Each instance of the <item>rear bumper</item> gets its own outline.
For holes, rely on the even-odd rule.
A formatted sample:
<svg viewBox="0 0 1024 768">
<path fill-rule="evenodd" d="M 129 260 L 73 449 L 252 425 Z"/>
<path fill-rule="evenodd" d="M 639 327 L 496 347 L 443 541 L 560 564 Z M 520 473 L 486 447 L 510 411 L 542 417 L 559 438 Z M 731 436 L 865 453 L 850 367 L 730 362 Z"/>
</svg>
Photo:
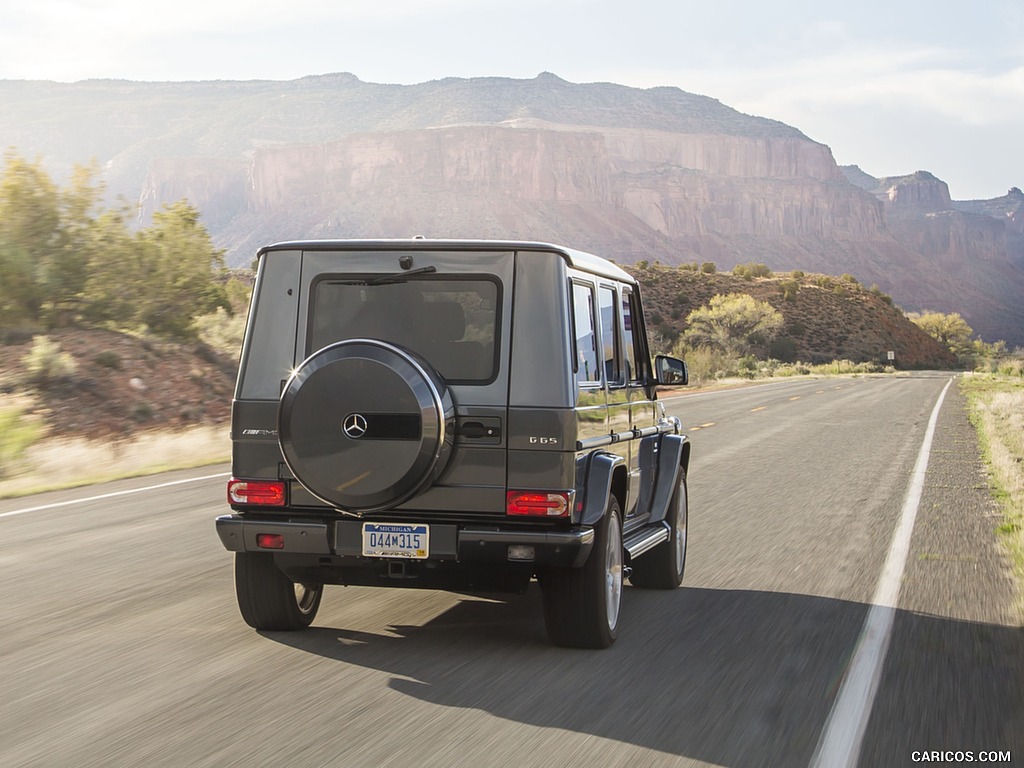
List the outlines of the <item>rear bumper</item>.
<svg viewBox="0 0 1024 768">
<path fill-rule="evenodd" d="M 581 567 L 588 557 L 594 541 L 594 530 L 586 526 L 555 531 L 513 527 L 443 524 L 431 524 L 430 560 L 463 563 L 510 563 L 565 567 Z M 374 560 L 361 556 L 361 520 L 341 520 L 334 522 L 303 521 L 299 522 L 246 517 L 235 514 L 216 518 L 216 530 L 225 549 L 236 552 L 272 552 L 292 555 L 331 556 L 335 565 L 344 565 L 347 560 L 355 568 Z M 257 537 L 262 534 L 278 535 L 280 545 L 274 549 L 260 548 Z"/>
<path fill-rule="evenodd" d="M 509 556 L 510 548 L 532 548 L 534 555 L 529 561 L 539 564 L 566 567 L 581 567 L 585 562 L 593 545 L 594 533 L 593 528 L 575 528 L 565 531 L 532 531 L 470 528 L 459 529 L 458 536 L 458 557 L 460 561 L 514 561 Z"/>
<path fill-rule="evenodd" d="M 216 518 L 216 530 L 225 548 L 230 551 L 241 552 L 255 552 L 282 551 L 295 554 L 328 555 L 332 554 L 328 533 L 329 527 L 327 523 L 275 521 L 245 518 L 239 515 L 227 515 Z M 259 534 L 280 535 L 283 539 L 283 547 L 273 550 L 260 547 L 256 541 Z"/>
</svg>

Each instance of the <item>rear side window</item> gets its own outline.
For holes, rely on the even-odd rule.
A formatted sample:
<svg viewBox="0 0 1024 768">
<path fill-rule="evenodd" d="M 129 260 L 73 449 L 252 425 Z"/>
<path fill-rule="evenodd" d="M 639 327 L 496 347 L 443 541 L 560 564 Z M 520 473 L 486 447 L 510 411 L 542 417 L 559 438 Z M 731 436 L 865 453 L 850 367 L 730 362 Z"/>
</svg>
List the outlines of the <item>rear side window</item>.
<svg viewBox="0 0 1024 768">
<path fill-rule="evenodd" d="M 598 340 L 596 332 L 594 290 L 591 286 L 580 283 L 573 283 L 573 313 L 575 333 L 575 344 L 577 356 L 576 367 L 576 379 L 581 384 L 598 385 L 601 380 L 600 365 L 598 353 Z"/>
<path fill-rule="evenodd" d="M 637 359 L 636 351 L 637 345 L 635 341 L 633 325 L 632 293 L 624 290 L 621 295 L 621 304 L 624 332 L 624 354 L 626 369 L 626 382 L 633 382 L 639 380 L 642 375 Z"/>
<path fill-rule="evenodd" d="M 602 286 L 599 290 L 599 304 L 602 333 L 602 355 L 605 380 L 611 384 L 619 383 L 621 379 L 617 351 L 618 321 L 615 292 L 613 288 Z"/>
<path fill-rule="evenodd" d="M 468 279 L 421 278 L 373 284 L 373 279 L 329 278 L 318 280 L 314 287 L 308 328 L 307 355 L 334 342 L 356 338 L 380 339 L 411 350 L 427 360 L 448 382 L 487 383 L 497 375 L 497 354 L 500 325 L 500 287 L 497 281 L 488 278 Z"/>
</svg>

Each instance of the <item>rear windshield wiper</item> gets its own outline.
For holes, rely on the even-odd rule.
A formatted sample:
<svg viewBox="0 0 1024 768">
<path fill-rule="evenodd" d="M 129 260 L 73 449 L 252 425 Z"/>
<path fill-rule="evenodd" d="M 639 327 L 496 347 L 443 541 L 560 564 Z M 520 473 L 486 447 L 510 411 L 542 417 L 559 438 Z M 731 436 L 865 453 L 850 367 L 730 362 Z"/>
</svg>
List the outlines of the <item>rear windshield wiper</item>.
<svg viewBox="0 0 1024 768">
<path fill-rule="evenodd" d="M 402 282 L 408 277 L 416 275 L 432 273 L 437 271 L 436 267 L 432 265 L 399 273 L 383 276 L 367 281 L 364 285 L 371 286 Z"/>
</svg>

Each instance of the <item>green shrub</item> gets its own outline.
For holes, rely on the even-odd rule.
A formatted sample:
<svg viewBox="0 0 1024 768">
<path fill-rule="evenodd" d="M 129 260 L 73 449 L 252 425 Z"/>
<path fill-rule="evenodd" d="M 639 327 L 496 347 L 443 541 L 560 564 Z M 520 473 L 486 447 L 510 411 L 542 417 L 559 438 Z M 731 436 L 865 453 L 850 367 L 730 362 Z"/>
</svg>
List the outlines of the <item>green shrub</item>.
<svg viewBox="0 0 1024 768">
<path fill-rule="evenodd" d="M 1024 377 L 1024 360 L 1018 359 L 1003 360 L 998 364 L 997 372 L 1001 375 L 1015 377 Z"/>
<path fill-rule="evenodd" d="M 733 270 L 733 275 L 748 279 L 772 277 L 772 271 L 764 264 L 751 262 L 743 265 L 737 265 Z"/>
<path fill-rule="evenodd" d="M 0 479 L 10 473 L 10 468 L 40 436 L 41 428 L 37 423 L 27 420 L 22 412 L 16 408 L 0 409 Z"/>
<path fill-rule="evenodd" d="M 703 262 L 700 267 L 700 271 L 705 274 L 715 274 L 717 271 L 717 265 L 713 262 Z"/>
<path fill-rule="evenodd" d="M 61 351 L 59 343 L 52 341 L 46 336 L 35 336 L 31 350 L 22 359 L 30 383 L 40 387 L 45 387 L 58 380 L 69 378 L 73 375 L 77 368 L 74 358 L 67 353 Z"/>
<path fill-rule="evenodd" d="M 787 378 L 797 376 L 805 376 L 810 375 L 812 371 L 810 366 L 799 361 L 792 363 L 781 363 L 774 369 L 773 376 L 780 378 Z"/>
<path fill-rule="evenodd" d="M 695 349 L 691 349 L 680 343 L 673 350 L 674 355 L 683 359 L 687 362 L 690 379 L 695 383 L 712 381 L 734 375 L 738 367 L 736 358 L 718 349 L 710 347 L 699 347 Z"/>
<path fill-rule="evenodd" d="M 759 362 L 756 357 L 750 355 L 739 358 L 736 366 L 738 375 L 744 378 L 751 379 L 756 378 L 759 372 Z"/>
<path fill-rule="evenodd" d="M 784 317 L 768 303 L 756 299 L 748 294 L 737 293 L 727 295 L 717 294 L 705 305 L 689 313 L 685 335 L 688 343 L 695 347 L 712 346 L 725 350 L 737 356 L 753 354 L 762 350 L 783 324 Z"/>
<path fill-rule="evenodd" d="M 832 362 L 813 366 L 812 365 L 809 372 L 820 374 L 830 375 L 847 374 L 855 374 L 878 373 L 885 369 L 882 365 L 872 362 L 867 362 L 855 363 L 849 360 L 833 360 Z"/>
<path fill-rule="evenodd" d="M 829 276 L 821 275 L 813 279 L 813 284 L 825 289 L 832 289 L 836 284 L 834 279 Z"/>
<path fill-rule="evenodd" d="M 769 356 L 782 362 L 791 363 L 796 361 L 797 353 L 797 345 L 795 341 L 788 337 L 777 337 L 771 343 L 769 349 Z"/>
<path fill-rule="evenodd" d="M 795 300 L 800 289 L 800 283 L 796 280 L 787 280 L 780 283 L 779 287 L 782 293 L 784 301 L 793 301 Z"/>
<path fill-rule="evenodd" d="M 234 358 L 239 352 L 245 331 L 246 317 L 244 313 L 238 312 L 232 315 L 222 307 L 217 307 L 215 312 L 195 317 L 194 324 L 200 340 L 217 351 Z"/>
</svg>

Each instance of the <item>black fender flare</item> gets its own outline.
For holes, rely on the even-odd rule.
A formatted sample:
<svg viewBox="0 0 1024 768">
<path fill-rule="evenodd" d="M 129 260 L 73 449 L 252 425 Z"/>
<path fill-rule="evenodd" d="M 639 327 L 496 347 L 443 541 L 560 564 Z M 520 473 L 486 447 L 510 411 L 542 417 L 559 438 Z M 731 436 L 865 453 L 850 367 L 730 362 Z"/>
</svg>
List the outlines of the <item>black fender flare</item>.
<svg viewBox="0 0 1024 768">
<path fill-rule="evenodd" d="M 596 525 L 605 513 L 609 497 L 612 492 L 612 485 L 616 469 L 622 467 L 627 470 L 625 459 L 615 454 L 601 451 L 597 451 L 591 454 L 585 464 L 583 475 L 577 489 L 578 498 L 582 492 L 581 510 L 578 523 L 588 526 Z"/>
<path fill-rule="evenodd" d="M 664 521 L 680 472 L 687 474 L 691 447 L 687 435 L 667 434 L 662 436 L 659 447 L 656 483 L 650 506 L 651 514 L 649 523 Z"/>
</svg>

